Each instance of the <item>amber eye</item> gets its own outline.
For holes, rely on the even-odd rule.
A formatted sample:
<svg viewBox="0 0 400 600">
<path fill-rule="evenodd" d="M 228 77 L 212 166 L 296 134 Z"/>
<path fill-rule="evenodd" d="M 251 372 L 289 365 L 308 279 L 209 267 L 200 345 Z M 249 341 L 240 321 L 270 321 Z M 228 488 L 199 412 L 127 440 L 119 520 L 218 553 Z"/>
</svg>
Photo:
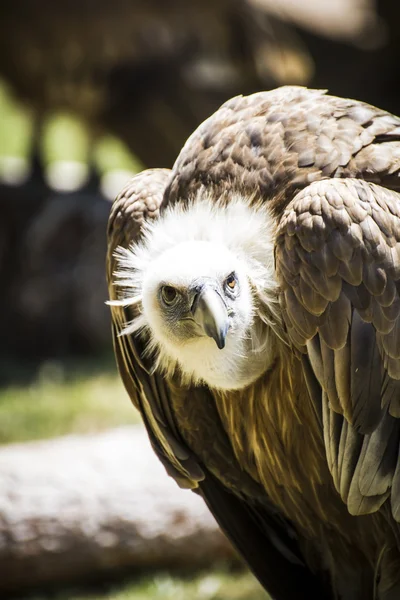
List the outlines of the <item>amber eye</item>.
<svg viewBox="0 0 400 600">
<path fill-rule="evenodd" d="M 237 282 L 236 277 L 234 273 L 231 273 L 227 278 L 225 282 L 225 285 L 231 290 L 235 290 Z"/>
<path fill-rule="evenodd" d="M 163 302 L 167 305 L 173 305 L 176 301 L 178 297 L 178 293 L 176 289 L 174 287 L 167 285 L 166 285 L 161 288 L 161 295 Z"/>
</svg>

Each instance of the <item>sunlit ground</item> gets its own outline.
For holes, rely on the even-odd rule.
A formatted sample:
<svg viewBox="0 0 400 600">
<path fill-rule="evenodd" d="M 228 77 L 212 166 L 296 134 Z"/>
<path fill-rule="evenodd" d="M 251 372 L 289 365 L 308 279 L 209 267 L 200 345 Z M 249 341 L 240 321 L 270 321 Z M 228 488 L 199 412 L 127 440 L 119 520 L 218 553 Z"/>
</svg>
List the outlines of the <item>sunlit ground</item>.
<svg viewBox="0 0 400 600">
<path fill-rule="evenodd" d="M 20 442 L 34 439 L 49 438 L 71 433 L 83 433 L 104 430 L 117 425 L 141 422 L 139 416 L 131 404 L 115 370 L 113 358 L 107 357 L 103 359 L 75 360 L 65 363 L 53 361 L 45 363 L 26 384 L 11 385 L 0 389 L 0 443 Z M 229 572 L 220 570 L 181 577 L 163 574 L 149 575 L 142 579 L 122 583 L 105 589 L 87 590 L 70 590 L 51 596 L 53 600 L 265 600 L 267 596 L 260 588 L 253 576 L 246 572 Z M 49 597 L 35 594 L 28 600 L 44 600 Z"/>
<path fill-rule="evenodd" d="M 107 591 L 98 589 L 92 592 L 69 591 L 55 596 L 52 600 L 268 600 L 268 596 L 261 589 L 253 577 L 247 573 L 235 573 L 219 570 L 219 571 L 203 573 L 183 578 L 164 575 L 159 575 L 148 577 L 132 582 L 110 587 Z M 30 597 L 29 600 L 48 600 L 45 596 L 36 595 Z"/>
</svg>

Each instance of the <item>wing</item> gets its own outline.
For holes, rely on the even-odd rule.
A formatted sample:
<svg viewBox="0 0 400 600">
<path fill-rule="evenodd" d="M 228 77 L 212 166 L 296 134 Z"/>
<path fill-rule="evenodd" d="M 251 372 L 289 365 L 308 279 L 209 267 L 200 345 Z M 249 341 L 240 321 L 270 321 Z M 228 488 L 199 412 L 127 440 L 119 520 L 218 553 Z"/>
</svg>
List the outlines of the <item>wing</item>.
<svg viewBox="0 0 400 600">
<path fill-rule="evenodd" d="M 298 194 L 288 206 L 281 220 L 276 240 L 276 269 L 282 288 L 282 305 L 289 335 L 293 343 L 301 352 L 306 353 L 320 387 L 310 386 L 310 394 L 321 411 L 327 460 L 337 490 L 353 515 L 367 514 L 378 510 L 389 496 L 394 519 L 400 523 L 400 465 L 399 452 L 400 430 L 400 193 L 357 179 L 332 179 L 313 183 Z"/>
<path fill-rule="evenodd" d="M 286 86 L 267 92 L 260 92 L 246 97 L 238 96 L 228 101 L 192 134 L 183 148 L 172 170 L 172 176 L 166 194 L 168 201 L 184 200 L 203 186 L 214 189 L 217 196 L 230 190 L 271 203 L 271 207 L 279 217 L 284 207 L 298 191 L 314 181 L 327 177 L 359 177 L 400 190 L 400 144 L 393 144 L 400 139 L 400 119 L 382 110 L 361 102 L 326 95 L 324 91 L 291 86 Z"/>
<path fill-rule="evenodd" d="M 221 422 L 211 393 L 205 388 L 182 390 L 159 375 L 142 355 L 142 342 L 138 336 L 119 335 L 125 323 L 133 318 L 132 307 L 112 305 L 112 330 L 115 353 L 120 374 L 130 397 L 141 414 L 154 450 L 170 475 L 174 477 L 180 486 L 194 489 L 203 497 L 219 524 L 263 585 L 278 600 L 305 600 L 314 591 L 316 597 L 331 598 L 323 580 L 316 577 L 304 564 L 294 528 L 271 506 L 262 488 L 239 467 Z M 154 169 L 144 172 L 132 179 L 116 200 L 111 211 L 108 230 L 107 276 L 111 300 L 118 300 L 118 291 L 113 282 L 115 266 L 114 251 L 119 246 L 127 247 L 140 239 L 141 226 L 145 218 L 157 218 L 165 189 L 170 177 L 170 171 Z"/>
</svg>

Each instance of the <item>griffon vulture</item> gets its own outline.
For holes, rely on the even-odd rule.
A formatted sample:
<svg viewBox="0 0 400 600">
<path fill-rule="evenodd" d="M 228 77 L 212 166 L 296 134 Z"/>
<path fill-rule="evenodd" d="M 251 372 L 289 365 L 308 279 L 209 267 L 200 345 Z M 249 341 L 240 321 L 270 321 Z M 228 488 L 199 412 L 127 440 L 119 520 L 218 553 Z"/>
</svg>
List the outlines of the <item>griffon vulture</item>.
<svg viewBox="0 0 400 600">
<path fill-rule="evenodd" d="M 367 104 L 299 87 L 285 87 L 229 100 L 190 136 L 171 170 L 148 170 L 135 177 L 116 199 L 111 212 L 108 234 L 108 277 L 116 358 L 124 385 L 143 418 L 155 452 L 178 483 L 201 494 L 221 526 L 265 588 L 275 599 L 338 598 L 345 600 L 400 599 L 400 194 L 400 119 Z"/>
</svg>

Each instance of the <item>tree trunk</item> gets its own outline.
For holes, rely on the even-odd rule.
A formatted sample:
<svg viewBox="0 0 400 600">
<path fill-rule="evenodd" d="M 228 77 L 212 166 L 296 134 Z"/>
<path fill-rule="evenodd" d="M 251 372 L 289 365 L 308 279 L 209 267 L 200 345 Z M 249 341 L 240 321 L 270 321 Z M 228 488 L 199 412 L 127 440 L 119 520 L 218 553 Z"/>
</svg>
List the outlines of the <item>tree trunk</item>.
<svg viewBox="0 0 400 600">
<path fill-rule="evenodd" d="M 219 559 L 233 558 L 233 551 L 200 497 L 181 489 L 168 477 L 152 451 L 145 432 L 140 426 L 119 428 L 105 433 L 87 436 L 70 436 L 56 440 L 6 446 L 0 449 L 0 596 L 34 588 L 86 581 L 113 576 L 120 572 L 136 572 L 146 568 L 197 567 L 209 565 Z"/>
</svg>

